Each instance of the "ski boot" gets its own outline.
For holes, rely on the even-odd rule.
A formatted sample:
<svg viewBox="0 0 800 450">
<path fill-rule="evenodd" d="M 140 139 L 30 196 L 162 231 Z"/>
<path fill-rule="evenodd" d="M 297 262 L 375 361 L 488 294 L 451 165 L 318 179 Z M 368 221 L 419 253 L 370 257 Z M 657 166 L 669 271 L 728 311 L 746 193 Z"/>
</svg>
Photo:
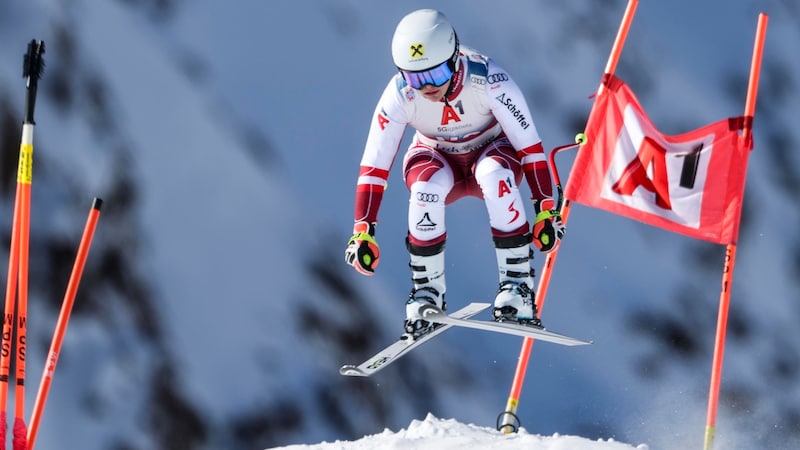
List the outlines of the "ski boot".
<svg viewBox="0 0 800 450">
<path fill-rule="evenodd" d="M 529 244 L 530 234 L 505 238 L 496 238 L 495 242 L 500 284 L 494 302 L 493 317 L 496 322 L 515 322 L 520 324 L 543 328 L 542 324 L 537 315 L 535 300 L 533 277 L 533 271 L 529 263 L 532 258 L 532 250 Z"/>
<path fill-rule="evenodd" d="M 422 318 L 419 313 L 419 308 L 426 304 L 432 304 L 444 310 L 446 306 L 444 299 L 446 287 L 444 273 L 444 243 L 431 248 L 417 247 L 407 243 L 410 256 L 409 268 L 411 268 L 413 286 L 406 304 L 406 319 L 404 323 L 405 336 L 415 339 L 433 330 L 437 325 Z"/>
</svg>

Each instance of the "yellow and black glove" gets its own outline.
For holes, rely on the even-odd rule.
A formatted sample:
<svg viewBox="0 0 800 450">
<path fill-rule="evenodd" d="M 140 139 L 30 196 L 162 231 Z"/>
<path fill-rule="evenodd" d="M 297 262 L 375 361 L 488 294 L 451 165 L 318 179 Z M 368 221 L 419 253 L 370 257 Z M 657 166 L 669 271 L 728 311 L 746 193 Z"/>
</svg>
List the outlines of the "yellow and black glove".
<svg viewBox="0 0 800 450">
<path fill-rule="evenodd" d="M 353 266 L 355 270 L 364 275 L 370 276 L 374 274 L 375 268 L 379 265 L 380 253 L 379 247 L 374 237 L 376 224 L 362 221 L 354 223 L 353 234 L 349 240 L 345 253 L 345 260 L 348 264 Z"/>
<path fill-rule="evenodd" d="M 543 253 L 547 253 L 556 249 L 565 233 L 565 228 L 559 210 L 555 209 L 555 201 L 549 197 L 538 201 L 534 200 L 534 209 L 536 216 L 532 228 L 532 239 L 535 246 Z"/>
</svg>

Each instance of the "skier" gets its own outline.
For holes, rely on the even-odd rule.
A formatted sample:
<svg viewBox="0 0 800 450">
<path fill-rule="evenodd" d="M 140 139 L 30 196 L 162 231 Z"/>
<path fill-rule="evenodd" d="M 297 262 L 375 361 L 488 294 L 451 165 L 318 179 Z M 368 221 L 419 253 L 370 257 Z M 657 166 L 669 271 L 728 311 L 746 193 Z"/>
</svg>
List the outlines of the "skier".
<svg viewBox="0 0 800 450">
<path fill-rule="evenodd" d="M 445 309 L 445 206 L 465 196 L 482 197 L 487 208 L 499 272 L 499 286 L 494 302 L 493 318 L 498 321 L 512 321 L 541 327 L 534 301 L 531 241 L 543 253 L 554 251 L 566 231 L 560 215 L 555 208 L 551 176 L 541 141 L 522 93 L 506 71 L 491 59 L 476 51 L 460 44 L 455 31 L 443 13 L 427 8 L 409 13 L 399 23 L 392 38 L 392 58 L 399 72 L 393 76 L 384 91 L 374 112 L 360 165 L 356 189 L 353 233 L 345 252 L 345 261 L 363 275 L 372 275 L 379 263 L 380 253 L 375 237 L 378 212 L 390 170 L 407 126 L 414 128 L 415 133 L 403 160 L 404 181 L 410 192 L 406 245 L 409 252 L 413 286 L 406 305 L 405 333 L 413 339 L 427 333 L 434 326 L 419 315 L 418 308 L 426 302 Z M 524 175 L 531 192 L 535 216 L 531 230 L 519 188 Z"/>
</svg>

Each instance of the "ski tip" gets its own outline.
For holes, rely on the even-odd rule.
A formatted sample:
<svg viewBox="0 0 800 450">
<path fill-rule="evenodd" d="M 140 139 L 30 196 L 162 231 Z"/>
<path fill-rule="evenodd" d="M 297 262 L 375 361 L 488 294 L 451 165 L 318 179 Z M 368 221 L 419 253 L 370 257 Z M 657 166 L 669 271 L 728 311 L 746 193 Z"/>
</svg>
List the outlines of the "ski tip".
<svg viewBox="0 0 800 450">
<path fill-rule="evenodd" d="M 589 340 L 585 340 L 577 338 L 572 337 L 564 336 L 565 338 L 570 340 L 570 342 L 568 343 L 564 343 L 564 345 L 573 346 L 579 346 L 592 345 L 593 341 Z"/>
<path fill-rule="evenodd" d="M 541 330 L 545 332 L 549 333 L 553 336 L 563 340 L 560 345 L 571 346 L 577 346 L 592 345 L 593 341 L 573 337 L 554 332 L 542 327 Z"/>
<path fill-rule="evenodd" d="M 344 365 L 339 369 L 339 373 L 344 376 L 356 376 L 364 377 L 368 376 L 355 365 Z"/>
</svg>

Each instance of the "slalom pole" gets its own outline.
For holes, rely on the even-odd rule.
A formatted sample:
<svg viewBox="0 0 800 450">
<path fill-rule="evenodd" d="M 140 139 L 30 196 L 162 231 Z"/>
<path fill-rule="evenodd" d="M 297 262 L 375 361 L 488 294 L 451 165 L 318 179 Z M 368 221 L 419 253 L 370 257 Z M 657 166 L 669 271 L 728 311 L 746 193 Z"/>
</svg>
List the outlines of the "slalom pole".
<svg viewBox="0 0 800 450">
<path fill-rule="evenodd" d="M 99 218 L 102 200 L 96 197 L 93 201 L 78 250 L 72 273 L 68 283 L 52 341 L 31 417 L 27 436 L 28 450 L 33 450 L 42 414 L 52 381 L 65 334 L 77 292 Z"/>
<path fill-rule="evenodd" d="M 20 191 L 17 189 L 13 216 L 12 231 L 9 254 L 9 262 L 6 293 L 2 334 L 2 350 L 0 354 L 0 408 L 0 444 L 5 450 L 8 424 L 7 419 L 8 386 L 13 343 L 12 340 L 16 299 L 16 291 L 19 262 L 19 217 Z"/>
<path fill-rule="evenodd" d="M 533 344 L 533 338 L 524 338 L 505 411 L 498 416 L 496 429 L 507 434 L 517 432 L 519 428 L 520 422 L 516 414 Z M 606 66 L 603 78 L 597 90 L 597 96 L 603 93 L 606 77 L 614 73 L 631 25 L 639 0 L 629 0 L 625 11 Z M 539 317 L 541 315 L 545 300 L 553 267 L 558 253 L 558 247 L 546 256 L 536 294 L 536 303 Z M 562 222 L 566 225 L 570 209 L 569 199 L 564 199 L 561 208 Z M 550 160 L 551 171 L 556 178 L 557 174 L 556 167 L 552 158 L 555 149 L 551 151 Z M 560 180 L 554 180 L 561 197 Z"/>
<path fill-rule="evenodd" d="M 18 293 L 17 300 L 16 361 L 15 412 L 12 446 L 14 450 L 27 450 L 26 438 L 27 431 L 24 419 L 25 388 L 24 384 L 25 376 L 25 366 L 27 323 L 28 282 L 30 218 L 30 177 L 26 181 L 22 181 L 22 190 L 19 223 L 19 248 Z M 28 175 L 30 171 L 29 163 L 26 168 Z M 22 163 L 20 165 L 21 174 L 23 169 Z"/>
<path fill-rule="evenodd" d="M 628 4 L 624 13 L 623 18 L 612 48 L 605 70 L 604 74 L 608 76 L 615 74 L 617 64 L 623 48 L 638 5 L 638 0 L 629 0 Z M 605 83 L 601 83 L 598 88 L 597 95 L 600 95 L 604 90 Z"/>
<path fill-rule="evenodd" d="M 712 450 L 716 428 L 716 423 L 720 389 L 728 315 L 730 302 L 730 293 L 732 286 L 737 247 L 736 242 L 727 245 L 723 270 L 719 309 L 708 401 L 707 420 L 704 442 L 704 450 Z M 768 16 L 762 13 L 759 15 L 751 65 L 751 69 L 745 106 L 745 125 L 740 139 L 745 148 L 752 149 L 752 129 L 763 51 L 764 42 L 768 20 Z"/>
<path fill-rule="evenodd" d="M 24 420 L 25 389 L 24 385 L 27 330 L 27 319 L 30 217 L 31 185 L 32 179 L 34 114 L 38 83 L 43 71 L 43 55 L 45 51 L 44 41 L 31 40 L 28 46 L 28 50 L 24 58 L 23 77 L 26 78 L 27 90 L 23 131 L 17 180 L 17 189 L 21 193 L 18 198 L 20 202 L 18 223 L 19 255 L 17 306 L 16 384 L 15 395 L 15 420 L 13 430 L 13 450 L 27 450 L 27 431 Z"/>
<path fill-rule="evenodd" d="M 507 434 L 518 431 L 520 423 L 516 413 L 524 379 L 533 343 L 533 338 L 525 337 L 523 342 L 515 375 L 512 381 L 511 392 L 504 411 L 499 414 L 496 427 L 498 431 L 502 431 Z M 586 134 L 579 133 L 574 144 L 563 145 L 550 150 L 549 157 L 550 172 L 553 176 L 557 195 L 556 209 L 559 209 L 562 219 L 562 223 L 566 224 L 569 212 L 569 201 L 563 198 L 563 189 L 554 158 L 555 154 L 561 151 L 574 148 L 586 143 Z M 541 312 L 543 308 L 552 267 L 554 263 L 558 248 L 547 254 L 544 265 L 542 276 L 536 296 L 537 316 L 541 316 Z"/>
<path fill-rule="evenodd" d="M 23 379 L 17 378 L 17 387 L 15 395 L 14 449 L 24 449 L 24 423 L 21 418 L 21 410 L 24 403 L 24 374 L 25 336 L 27 308 L 27 264 L 29 224 L 30 178 L 33 147 L 34 113 L 38 83 L 43 71 L 44 42 L 33 40 L 29 44 L 23 63 L 23 76 L 26 80 L 26 99 L 18 166 L 17 181 L 9 256 L 9 262 L 2 335 L 2 350 L 0 354 L 0 414 L 0 442 L 5 449 L 7 430 L 7 417 L 8 386 L 13 345 L 12 339 L 15 325 L 15 311 L 18 283 L 24 280 L 25 286 L 19 294 L 25 296 L 25 309 L 17 323 L 17 343 L 22 345 L 17 350 L 17 377 L 20 373 L 19 363 L 21 358 Z M 25 268 L 21 269 L 23 252 Z M 22 440 L 18 437 L 22 431 Z"/>
</svg>

